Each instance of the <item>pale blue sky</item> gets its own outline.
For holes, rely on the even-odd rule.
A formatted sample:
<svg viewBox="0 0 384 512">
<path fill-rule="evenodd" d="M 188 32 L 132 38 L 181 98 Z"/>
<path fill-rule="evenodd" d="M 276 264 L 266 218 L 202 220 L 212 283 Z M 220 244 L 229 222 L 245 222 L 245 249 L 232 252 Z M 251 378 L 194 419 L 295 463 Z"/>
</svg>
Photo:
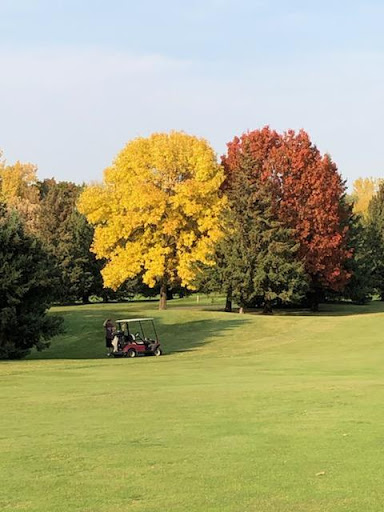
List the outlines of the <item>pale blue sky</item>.
<svg viewBox="0 0 384 512">
<path fill-rule="evenodd" d="M 137 2 L 117 0 L 0 0 L 0 145 L 8 162 L 18 159 L 38 164 L 40 178 L 52 177 L 77 181 L 100 180 L 103 170 L 130 138 L 156 131 L 180 130 L 206 137 L 220 155 L 225 151 L 225 144 L 235 135 L 267 124 L 279 130 L 305 128 L 322 152 L 330 152 L 344 177 L 350 181 L 359 176 L 384 175 L 384 146 L 381 135 L 384 107 L 384 1 L 336 0 L 311 1 L 217 0 L 144 0 Z"/>
</svg>

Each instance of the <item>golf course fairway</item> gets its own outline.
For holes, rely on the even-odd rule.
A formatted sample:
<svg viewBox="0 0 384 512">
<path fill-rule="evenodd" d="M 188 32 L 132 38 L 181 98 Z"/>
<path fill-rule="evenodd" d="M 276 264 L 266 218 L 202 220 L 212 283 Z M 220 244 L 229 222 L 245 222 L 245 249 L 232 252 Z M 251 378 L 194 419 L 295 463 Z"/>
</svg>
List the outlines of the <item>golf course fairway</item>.
<svg viewBox="0 0 384 512">
<path fill-rule="evenodd" d="M 320 314 L 284 311 L 271 316 L 227 314 L 206 302 L 173 300 L 166 311 L 158 312 L 156 302 L 57 307 L 54 311 L 64 316 L 66 332 L 52 341 L 50 350 L 33 354 L 25 360 L 0 363 L 1 392 L 0 451 L 0 511 L 54 512 L 349 512 L 379 512 L 383 511 L 384 375 L 384 303 L 374 302 L 366 306 L 322 305 Z M 164 356 L 129 359 L 106 358 L 102 321 L 137 316 L 155 317 Z"/>
</svg>

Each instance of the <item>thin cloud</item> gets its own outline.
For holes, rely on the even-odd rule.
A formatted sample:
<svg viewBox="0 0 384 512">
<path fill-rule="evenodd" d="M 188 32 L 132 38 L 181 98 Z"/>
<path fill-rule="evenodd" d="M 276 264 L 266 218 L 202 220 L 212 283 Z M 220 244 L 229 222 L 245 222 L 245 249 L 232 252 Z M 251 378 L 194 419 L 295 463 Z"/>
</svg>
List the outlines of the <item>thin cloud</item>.
<svg viewBox="0 0 384 512">
<path fill-rule="evenodd" d="M 171 58 L 161 55 L 135 55 L 128 53 L 102 51 L 98 48 L 79 51 L 72 48 L 1 53 L 0 68 L 7 79 L 0 81 L 0 105 L 1 115 L 0 144 L 8 160 L 21 159 L 39 164 L 41 178 L 54 175 L 59 179 L 70 179 L 81 182 L 99 178 L 103 169 L 130 138 L 158 131 L 180 129 L 208 138 L 219 154 L 225 151 L 225 144 L 237 134 L 268 124 L 280 130 L 305 128 L 322 152 L 330 152 L 345 176 L 379 173 L 383 168 L 384 152 L 379 137 L 383 112 L 382 92 L 384 83 L 384 59 L 382 53 L 330 54 L 315 59 L 298 57 L 287 61 L 268 61 L 229 67 L 225 61 L 213 63 Z"/>
</svg>

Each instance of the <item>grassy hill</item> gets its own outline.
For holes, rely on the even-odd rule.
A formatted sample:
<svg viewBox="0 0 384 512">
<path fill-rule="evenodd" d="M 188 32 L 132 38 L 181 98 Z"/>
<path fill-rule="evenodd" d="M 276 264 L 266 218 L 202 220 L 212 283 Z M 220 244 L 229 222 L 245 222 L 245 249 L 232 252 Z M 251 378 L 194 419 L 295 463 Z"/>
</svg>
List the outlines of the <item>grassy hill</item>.
<svg viewBox="0 0 384 512">
<path fill-rule="evenodd" d="M 381 458 L 384 391 L 384 305 L 378 301 L 366 306 L 324 306 L 319 316 L 296 311 L 272 316 L 224 314 L 209 302 L 188 300 L 171 301 L 169 311 L 157 312 L 155 303 L 145 302 L 55 308 L 65 317 L 66 333 L 54 341 L 49 351 L 32 354 L 28 360 L 0 364 L 2 418 L 0 424 L 0 510 L 39 512 L 120 512 L 124 511 L 259 512 L 357 512 L 382 511 L 382 463 Z M 138 316 L 155 316 L 165 352 L 162 358 L 106 359 L 102 324 L 105 319 Z"/>
</svg>

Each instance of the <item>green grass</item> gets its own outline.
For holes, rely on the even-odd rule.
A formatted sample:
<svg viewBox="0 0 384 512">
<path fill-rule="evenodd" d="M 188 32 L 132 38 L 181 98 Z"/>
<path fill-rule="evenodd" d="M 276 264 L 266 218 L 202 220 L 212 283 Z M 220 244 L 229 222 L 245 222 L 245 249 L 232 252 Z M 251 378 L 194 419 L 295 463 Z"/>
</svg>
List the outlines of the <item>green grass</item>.
<svg viewBox="0 0 384 512">
<path fill-rule="evenodd" d="M 0 510 L 39 512 L 147 512 L 151 511 L 226 512 L 361 512 L 382 512 L 382 461 L 384 410 L 384 305 L 376 301 L 368 306 L 325 306 L 319 316 L 289 312 L 272 316 L 226 314 L 216 310 L 210 299 L 173 301 L 168 312 L 158 312 L 153 302 L 55 308 L 65 317 L 67 332 L 53 343 L 49 351 L 32 354 L 28 360 L 0 364 L 1 419 L 0 424 Z M 106 317 L 118 318 L 137 314 L 156 317 L 165 352 L 162 358 L 106 359 L 101 324 Z"/>
</svg>

